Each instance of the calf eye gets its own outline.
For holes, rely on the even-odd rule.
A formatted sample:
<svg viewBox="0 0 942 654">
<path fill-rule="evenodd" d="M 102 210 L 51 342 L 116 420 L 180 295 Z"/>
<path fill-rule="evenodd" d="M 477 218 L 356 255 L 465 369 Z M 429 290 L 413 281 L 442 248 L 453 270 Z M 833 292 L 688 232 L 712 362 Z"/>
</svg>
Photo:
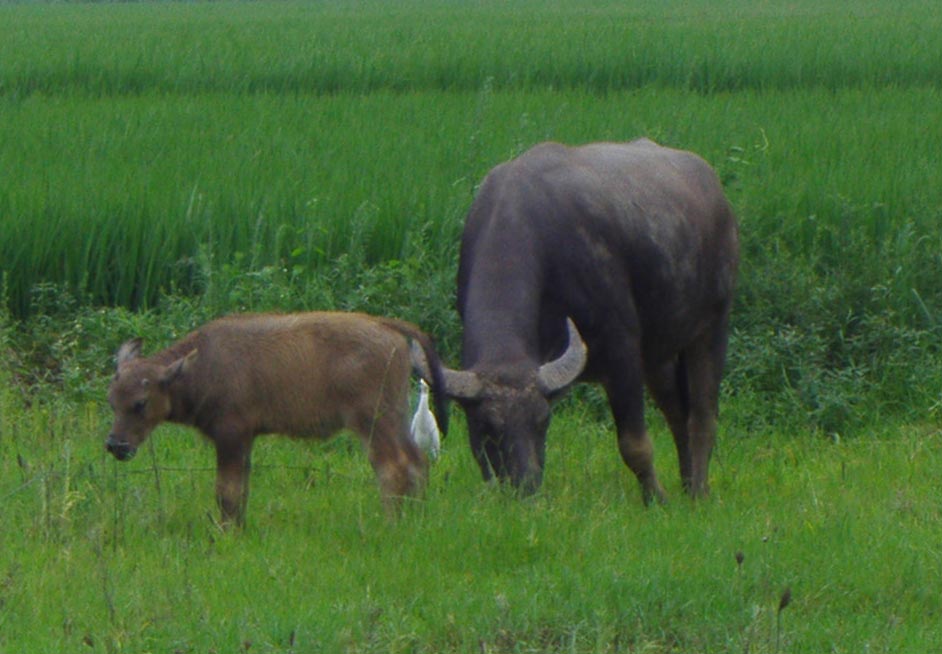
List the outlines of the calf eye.
<svg viewBox="0 0 942 654">
<path fill-rule="evenodd" d="M 147 400 L 138 400 L 133 404 L 132 409 L 134 413 L 139 415 L 143 414 L 147 404 Z"/>
</svg>

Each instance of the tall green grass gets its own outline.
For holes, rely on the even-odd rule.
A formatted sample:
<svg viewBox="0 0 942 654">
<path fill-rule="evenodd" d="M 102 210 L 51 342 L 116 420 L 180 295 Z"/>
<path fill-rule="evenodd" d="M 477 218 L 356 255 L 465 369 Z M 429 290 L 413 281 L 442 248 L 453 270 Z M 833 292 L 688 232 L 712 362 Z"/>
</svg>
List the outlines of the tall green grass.
<svg viewBox="0 0 942 654">
<path fill-rule="evenodd" d="M 718 94 L 708 96 L 658 89 L 598 96 L 580 91 L 504 93 L 485 87 L 477 93 L 376 93 L 365 97 L 252 95 L 142 96 L 107 99 L 85 98 L 52 101 L 37 96 L 0 105 L 0 138 L 13 146 L 0 151 L 0 166 L 13 173 L 0 179 L 0 212 L 5 217 L 0 250 L 15 314 L 28 313 L 28 289 L 39 281 L 60 282 L 90 294 L 95 301 L 136 306 L 153 303 L 161 289 L 190 285 L 194 259 L 203 248 L 220 262 L 232 262 L 238 253 L 253 266 L 286 262 L 311 270 L 349 250 L 354 240 L 371 262 L 402 257 L 416 233 L 424 230 L 435 250 L 452 255 L 474 187 L 490 167 L 540 140 L 629 139 L 641 133 L 700 152 L 719 169 L 742 222 L 748 265 L 766 265 L 778 255 L 764 250 L 771 244 L 806 259 L 812 270 L 824 275 L 861 264 L 863 274 L 891 274 L 898 259 L 905 275 L 901 285 L 916 289 L 924 299 L 937 291 L 925 259 L 905 257 L 886 262 L 887 250 L 937 239 L 942 192 L 936 181 L 941 126 L 921 118 L 941 101 L 938 89 L 887 89 Z M 911 243 L 899 243 L 901 227 L 911 233 Z M 911 304 L 913 297 L 906 288 L 898 301 Z"/>
<path fill-rule="evenodd" d="M 432 224 L 428 236 L 454 242 L 459 231 L 459 210 L 469 197 L 470 181 L 454 187 L 466 156 L 441 142 L 446 125 L 432 132 L 418 121 L 427 118 L 435 98 L 382 96 L 356 101 L 349 98 L 313 98 L 229 95 L 163 98 L 154 96 L 52 103 L 33 97 L 0 110 L 12 147 L 1 154 L 3 168 L 17 173 L 4 178 L 0 207 L 6 222 L 2 245 L 13 308 L 22 315 L 27 290 L 38 281 L 57 281 L 89 293 L 95 301 L 138 306 L 154 302 L 160 289 L 169 290 L 175 284 L 189 288 L 196 256 L 204 249 L 217 263 L 232 263 L 239 254 L 247 265 L 258 266 L 286 261 L 309 266 L 347 251 L 355 240 L 372 261 L 400 256 L 411 234 Z M 452 99 L 440 111 L 457 122 L 460 105 Z"/>
<path fill-rule="evenodd" d="M 368 263 L 407 258 L 420 231 L 447 266 L 474 186 L 491 166 L 546 138 L 575 142 L 646 135 L 700 152 L 720 169 L 743 223 L 749 266 L 763 267 L 793 253 L 823 278 L 850 264 L 885 259 L 901 226 L 912 234 L 912 247 L 937 238 L 936 224 L 942 202 L 937 182 L 939 122 L 926 119 L 938 104 L 942 67 L 941 18 L 932 3 L 792 3 L 787 9 L 730 0 L 719 3 L 555 3 L 405 3 L 262 3 L 85 5 L 17 4 L 0 6 L 0 267 L 7 278 L 7 300 L 17 317 L 30 314 L 29 290 L 42 281 L 62 284 L 97 303 L 152 307 L 162 292 L 198 292 L 195 261 L 203 255 L 215 265 L 290 266 L 315 279 L 320 266 L 357 246 Z M 893 300 L 912 306 L 917 296 L 932 313 L 934 284 L 905 276 Z M 897 284 L 879 264 L 872 287 Z M 907 258 L 918 271 L 930 270 L 934 260 Z"/>
</svg>

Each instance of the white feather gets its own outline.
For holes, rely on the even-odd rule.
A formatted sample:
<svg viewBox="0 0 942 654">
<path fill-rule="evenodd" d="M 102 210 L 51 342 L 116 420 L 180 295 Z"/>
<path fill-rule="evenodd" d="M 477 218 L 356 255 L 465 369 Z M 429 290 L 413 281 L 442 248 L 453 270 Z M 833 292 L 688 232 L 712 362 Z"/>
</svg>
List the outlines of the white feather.
<svg viewBox="0 0 942 654">
<path fill-rule="evenodd" d="M 440 449 L 440 436 L 436 421 L 429 407 L 429 388 L 426 382 L 420 379 L 419 394 L 419 400 L 411 425 L 411 431 L 412 437 L 417 446 L 426 451 L 430 458 L 434 460 L 438 457 Z"/>
</svg>

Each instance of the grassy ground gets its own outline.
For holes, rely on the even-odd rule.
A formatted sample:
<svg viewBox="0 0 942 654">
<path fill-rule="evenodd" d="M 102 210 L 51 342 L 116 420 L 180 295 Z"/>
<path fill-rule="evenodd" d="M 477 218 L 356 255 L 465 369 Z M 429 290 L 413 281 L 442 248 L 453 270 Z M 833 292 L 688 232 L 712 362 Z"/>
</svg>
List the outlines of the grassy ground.
<svg viewBox="0 0 942 654">
<path fill-rule="evenodd" d="M 680 495 L 671 440 L 655 420 L 660 471 L 673 499 L 667 506 L 643 509 L 635 483 L 619 460 L 610 430 L 571 403 L 558 414 L 550 432 L 546 483 L 539 496 L 523 501 L 478 480 L 459 420 L 432 475 L 428 497 L 409 506 L 398 522 L 384 518 L 369 467 L 351 439 L 342 438 L 323 445 L 268 438 L 257 447 L 248 527 L 244 533 L 221 533 L 213 522 L 211 448 L 186 430 L 163 427 L 133 462 L 119 465 L 102 450 L 107 418 L 91 405 L 83 411 L 1 411 L 0 476 L 5 519 L 0 552 L 0 651 L 355 652 L 615 652 L 787 652 L 933 651 L 942 645 L 936 582 L 942 570 L 938 547 L 942 527 L 936 495 L 942 464 L 939 430 L 926 427 L 887 429 L 850 441 L 781 433 L 724 433 L 713 467 L 713 496 L 694 505 Z"/>
</svg>

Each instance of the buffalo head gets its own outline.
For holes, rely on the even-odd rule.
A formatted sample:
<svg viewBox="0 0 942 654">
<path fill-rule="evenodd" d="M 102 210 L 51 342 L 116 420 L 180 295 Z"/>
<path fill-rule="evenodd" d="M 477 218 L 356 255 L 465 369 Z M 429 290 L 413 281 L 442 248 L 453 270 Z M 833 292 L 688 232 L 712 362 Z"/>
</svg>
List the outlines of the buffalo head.
<svg viewBox="0 0 942 654">
<path fill-rule="evenodd" d="M 106 449 L 120 461 L 131 459 L 154 428 L 170 416 L 172 405 L 169 387 L 196 358 L 196 350 L 169 365 L 163 365 L 141 356 L 142 339 L 134 339 L 122 345 L 116 356 L 117 368 L 109 390 L 108 401 L 114 413 L 114 422 L 106 443 Z"/>
<path fill-rule="evenodd" d="M 470 445 L 485 479 L 489 479 L 495 474 L 500 481 L 509 480 L 513 486 L 525 492 L 536 491 L 542 480 L 546 433 L 550 420 L 551 404 L 581 373 L 587 362 L 587 348 L 570 318 L 567 322 L 568 344 L 564 353 L 555 360 L 531 367 L 509 364 L 476 368 L 462 371 L 444 370 L 446 392 L 464 407 L 467 417 Z"/>
</svg>

